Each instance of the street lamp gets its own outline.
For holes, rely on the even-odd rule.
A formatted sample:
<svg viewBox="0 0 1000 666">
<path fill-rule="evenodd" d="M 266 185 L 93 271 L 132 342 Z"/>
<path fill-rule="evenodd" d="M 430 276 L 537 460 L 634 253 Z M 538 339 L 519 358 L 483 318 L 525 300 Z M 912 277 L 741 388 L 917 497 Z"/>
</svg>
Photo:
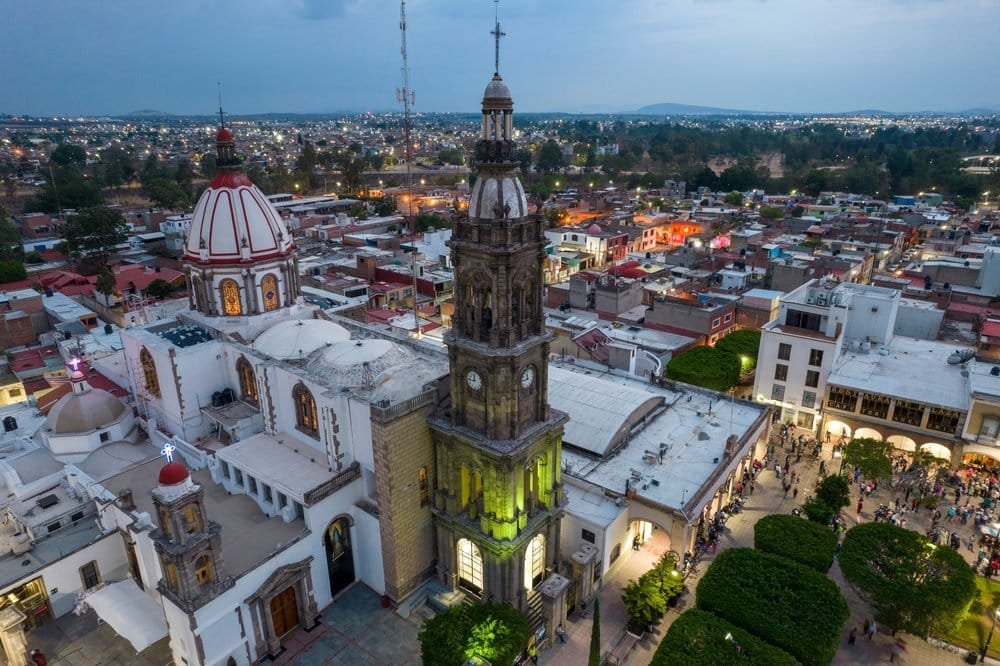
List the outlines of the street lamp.
<svg viewBox="0 0 1000 666">
<path fill-rule="evenodd" d="M 1000 606 L 993 611 L 991 628 L 986 641 L 981 650 L 979 662 L 981 663 L 985 662 L 985 658 L 992 640 L 998 619 L 1000 619 Z"/>
</svg>

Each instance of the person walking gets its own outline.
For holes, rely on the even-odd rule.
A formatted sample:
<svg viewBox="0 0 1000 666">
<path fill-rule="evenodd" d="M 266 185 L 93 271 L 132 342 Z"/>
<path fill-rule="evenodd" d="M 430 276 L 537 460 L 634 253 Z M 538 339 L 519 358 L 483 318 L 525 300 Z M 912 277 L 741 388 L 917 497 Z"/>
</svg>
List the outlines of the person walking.
<svg viewBox="0 0 1000 666">
<path fill-rule="evenodd" d="M 558 637 L 561 643 L 566 644 L 567 636 L 562 624 L 559 624 L 555 630 Z"/>
<path fill-rule="evenodd" d="M 875 636 L 877 632 L 877 625 L 874 619 L 871 619 L 866 633 L 869 640 L 872 640 Z"/>
<path fill-rule="evenodd" d="M 857 627 L 855 626 L 850 629 L 848 636 L 847 644 L 851 646 L 855 645 L 857 634 Z"/>
<path fill-rule="evenodd" d="M 863 499 L 859 499 L 857 503 L 857 515 L 860 519 L 860 515 L 863 509 Z"/>
</svg>

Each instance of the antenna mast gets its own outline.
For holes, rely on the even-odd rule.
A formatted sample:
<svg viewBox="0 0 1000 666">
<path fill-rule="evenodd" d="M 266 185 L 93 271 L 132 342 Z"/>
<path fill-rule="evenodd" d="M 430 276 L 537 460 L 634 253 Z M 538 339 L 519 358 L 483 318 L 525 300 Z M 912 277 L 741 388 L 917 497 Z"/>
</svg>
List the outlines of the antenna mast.
<svg viewBox="0 0 1000 666">
<path fill-rule="evenodd" d="M 411 114 L 410 108 L 415 102 L 415 93 L 409 86 L 408 54 L 407 49 L 407 29 L 405 0 L 401 0 L 400 14 L 401 48 L 402 65 L 401 69 L 402 77 L 402 87 L 397 90 L 397 100 L 403 104 L 404 112 L 404 136 L 405 146 L 404 155 L 406 162 L 406 181 L 405 214 L 408 220 L 412 239 L 415 241 L 416 232 L 413 214 L 412 164 Z M 413 293 L 413 313 L 416 337 L 421 338 L 421 331 L 418 307 L 418 286 L 416 266 L 416 246 L 411 250 L 411 266 Z"/>
<path fill-rule="evenodd" d="M 221 82 L 217 82 L 219 106 L 220 128 L 224 127 L 224 121 L 222 101 L 221 92 Z"/>
</svg>

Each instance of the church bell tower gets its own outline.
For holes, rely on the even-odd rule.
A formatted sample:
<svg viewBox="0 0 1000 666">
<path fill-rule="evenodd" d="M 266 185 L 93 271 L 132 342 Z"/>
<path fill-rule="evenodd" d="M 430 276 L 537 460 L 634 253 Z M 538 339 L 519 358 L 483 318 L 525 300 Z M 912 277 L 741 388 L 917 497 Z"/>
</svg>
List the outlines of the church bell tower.
<svg viewBox="0 0 1000 666">
<path fill-rule="evenodd" d="M 430 418 L 437 451 L 435 510 L 439 558 L 438 571 L 441 581 L 486 601 L 505 602 L 532 613 L 537 586 L 559 566 L 559 526 L 564 503 L 560 480 L 561 437 L 566 415 L 551 409 L 547 401 L 547 361 L 551 336 L 545 329 L 542 307 L 544 246 L 543 221 L 530 216 L 526 197 L 517 173 L 513 135 L 513 104 L 509 89 L 499 74 L 499 40 L 502 35 L 498 21 L 493 34 L 497 41 L 497 68 L 483 96 L 480 138 L 475 147 L 474 160 L 478 175 L 470 196 L 468 219 L 456 224 L 450 243 L 455 274 L 455 308 L 452 331 L 446 336 L 450 362 L 450 405 Z"/>
</svg>

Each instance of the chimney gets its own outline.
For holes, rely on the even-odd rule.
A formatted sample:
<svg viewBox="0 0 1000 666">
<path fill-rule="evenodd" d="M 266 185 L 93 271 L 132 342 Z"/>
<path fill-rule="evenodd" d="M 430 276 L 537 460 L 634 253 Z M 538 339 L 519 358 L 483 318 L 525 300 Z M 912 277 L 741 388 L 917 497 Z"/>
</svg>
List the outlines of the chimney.
<svg viewBox="0 0 1000 666">
<path fill-rule="evenodd" d="M 130 488 L 124 488 L 118 492 L 118 500 L 120 505 L 123 510 L 128 511 L 136 509 L 132 492 Z"/>
</svg>

